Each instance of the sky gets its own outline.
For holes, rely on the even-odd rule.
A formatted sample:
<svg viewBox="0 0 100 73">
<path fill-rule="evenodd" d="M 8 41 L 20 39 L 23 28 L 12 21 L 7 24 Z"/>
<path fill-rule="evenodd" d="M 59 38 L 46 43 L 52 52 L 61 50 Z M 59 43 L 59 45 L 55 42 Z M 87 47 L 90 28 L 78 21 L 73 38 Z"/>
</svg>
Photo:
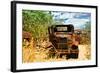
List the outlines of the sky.
<svg viewBox="0 0 100 73">
<path fill-rule="evenodd" d="M 77 12 L 62 12 L 58 11 L 60 12 L 52 12 L 53 18 L 54 20 L 58 20 L 59 22 L 59 19 L 63 19 L 63 22 L 61 23 L 66 24 L 73 24 L 76 29 L 80 29 L 86 27 L 83 25 L 87 22 L 91 22 L 91 13 L 87 13 Z"/>
</svg>

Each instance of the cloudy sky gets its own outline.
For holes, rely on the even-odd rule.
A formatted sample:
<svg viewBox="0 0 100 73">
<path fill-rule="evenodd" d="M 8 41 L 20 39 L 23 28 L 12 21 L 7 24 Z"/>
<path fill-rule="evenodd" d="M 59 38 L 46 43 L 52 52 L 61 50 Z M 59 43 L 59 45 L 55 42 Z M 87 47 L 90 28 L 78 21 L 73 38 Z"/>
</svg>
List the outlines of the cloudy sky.
<svg viewBox="0 0 100 73">
<path fill-rule="evenodd" d="M 63 19 L 63 22 L 61 23 L 66 24 L 73 24 L 75 28 L 79 29 L 84 27 L 84 24 L 87 22 L 91 22 L 91 14 L 89 13 L 75 12 L 52 12 L 52 14 L 54 17 L 52 18 L 56 20 Z"/>
</svg>

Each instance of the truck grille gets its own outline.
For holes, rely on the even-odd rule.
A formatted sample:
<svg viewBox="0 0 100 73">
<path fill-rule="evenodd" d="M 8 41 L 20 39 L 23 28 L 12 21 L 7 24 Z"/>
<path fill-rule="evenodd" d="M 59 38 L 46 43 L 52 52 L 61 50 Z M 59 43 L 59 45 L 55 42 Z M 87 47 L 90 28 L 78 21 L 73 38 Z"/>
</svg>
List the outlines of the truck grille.
<svg viewBox="0 0 100 73">
<path fill-rule="evenodd" d="M 58 41 L 58 43 L 67 43 L 67 38 L 59 38 Z"/>
</svg>

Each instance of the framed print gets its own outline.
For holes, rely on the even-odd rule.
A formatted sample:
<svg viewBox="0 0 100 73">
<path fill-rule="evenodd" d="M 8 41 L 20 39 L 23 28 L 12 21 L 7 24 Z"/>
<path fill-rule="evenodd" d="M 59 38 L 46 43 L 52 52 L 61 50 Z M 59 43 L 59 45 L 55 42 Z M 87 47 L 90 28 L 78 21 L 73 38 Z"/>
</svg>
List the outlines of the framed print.
<svg viewBox="0 0 100 73">
<path fill-rule="evenodd" d="M 11 70 L 12 72 L 29 71 L 49 70 L 58 69 L 65 69 L 91 67 L 97 67 L 97 15 L 97 6 L 79 5 L 68 4 L 48 3 L 34 2 L 16 1 L 12 1 L 11 4 Z"/>
</svg>

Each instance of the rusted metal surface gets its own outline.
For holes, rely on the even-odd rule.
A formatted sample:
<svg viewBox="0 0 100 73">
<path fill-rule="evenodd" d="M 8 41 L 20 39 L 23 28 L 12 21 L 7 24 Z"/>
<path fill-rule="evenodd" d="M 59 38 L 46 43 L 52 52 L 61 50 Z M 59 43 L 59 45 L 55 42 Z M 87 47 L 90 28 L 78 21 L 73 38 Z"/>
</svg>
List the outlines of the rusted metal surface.
<svg viewBox="0 0 100 73">
<path fill-rule="evenodd" d="M 32 38 L 32 34 L 30 32 L 24 31 L 22 33 L 23 40 L 26 39 L 24 40 L 30 41 Z"/>
<path fill-rule="evenodd" d="M 52 44 L 52 45 L 55 50 L 55 51 L 50 52 L 50 53 L 63 54 L 69 54 L 73 53 L 74 54 L 78 54 L 79 53 L 78 46 L 80 42 L 80 37 L 81 31 L 79 30 L 75 30 L 75 34 L 74 31 L 74 26 L 70 25 L 65 25 L 67 26 L 64 25 L 65 28 L 66 26 L 68 30 L 64 31 L 66 30 L 62 31 L 61 32 L 61 28 L 60 31 L 56 31 L 58 30 L 55 28 L 59 26 L 59 28 L 61 27 L 62 29 L 63 25 L 60 26 L 61 25 L 59 25 L 57 26 L 53 26 L 49 27 L 48 31 L 49 29 L 49 39 Z"/>
</svg>

